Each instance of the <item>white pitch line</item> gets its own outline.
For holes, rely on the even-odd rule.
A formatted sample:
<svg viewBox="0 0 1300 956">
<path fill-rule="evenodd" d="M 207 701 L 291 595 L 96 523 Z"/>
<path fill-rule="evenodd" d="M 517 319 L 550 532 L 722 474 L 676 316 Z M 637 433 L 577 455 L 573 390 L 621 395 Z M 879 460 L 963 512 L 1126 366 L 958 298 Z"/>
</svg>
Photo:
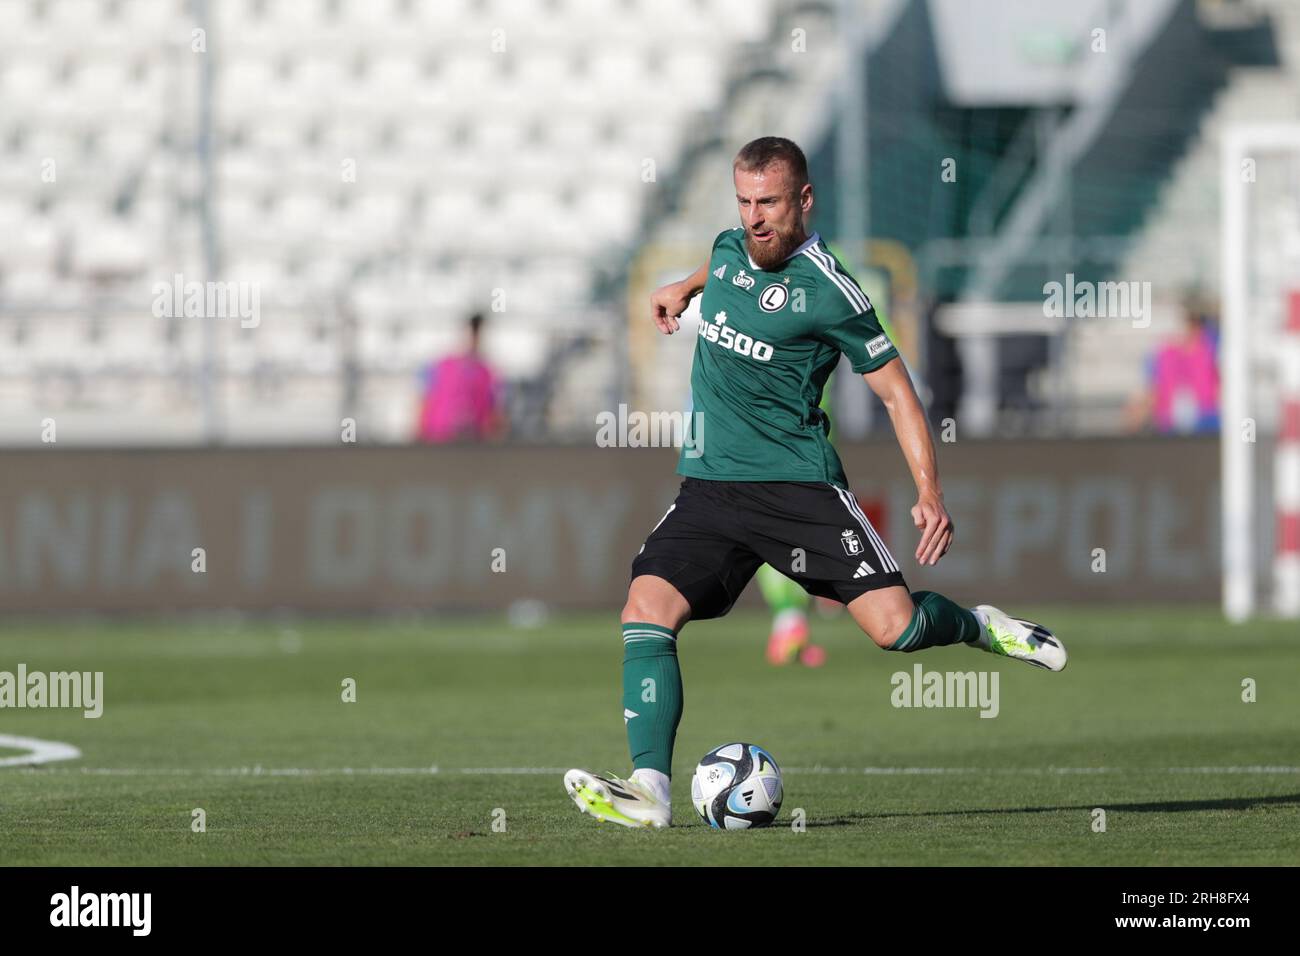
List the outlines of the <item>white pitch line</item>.
<svg viewBox="0 0 1300 956">
<path fill-rule="evenodd" d="M 835 767 L 785 768 L 785 772 L 800 774 L 846 775 L 1085 775 L 1122 774 L 1300 774 L 1300 766 L 1259 766 L 1152 767 L 1044 767 L 998 768 L 890 767 L 867 767 L 863 768 Z"/>
<path fill-rule="evenodd" d="M 279 777 L 441 775 L 495 776 L 508 775 L 559 775 L 569 768 L 553 767 L 481 767 L 443 768 L 435 765 L 422 767 L 275 768 L 258 766 L 223 768 L 116 768 L 112 767 L 46 768 L 30 771 L 41 774 L 59 773 L 98 776 L 166 776 Z M 1248 766 L 1156 767 L 1034 767 L 1012 768 L 948 767 L 787 767 L 784 772 L 796 775 L 855 775 L 864 776 L 953 775 L 977 776 L 1028 775 L 1050 776 L 1124 774 L 1212 775 L 1216 774 L 1267 775 L 1300 774 L 1300 766 Z M 0 736 L 0 746 L 20 746 L 5 742 L 23 740 L 22 746 L 41 744 L 58 753 L 39 760 L 30 755 L 4 759 L 0 766 L 23 766 L 48 760 L 77 758 L 81 753 L 69 745 Z"/>
<path fill-rule="evenodd" d="M 77 759 L 82 755 L 79 749 L 67 743 L 0 734 L 0 748 L 7 748 L 23 750 L 28 752 L 19 755 L 0 758 L 0 767 L 27 766 L 65 760 Z"/>
<path fill-rule="evenodd" d="M 414 767 L 312 768 L 273 768 L 255 766 L 231 768 L 96 768 L 91 767 L 42 769 L 33 773 L 49 773 L 76 774 L 91 776 L 158 776 L 281 777 L 402 775 L 437 775 L 441 770 L 435 766 L 418 768 Z"/>
</svg>

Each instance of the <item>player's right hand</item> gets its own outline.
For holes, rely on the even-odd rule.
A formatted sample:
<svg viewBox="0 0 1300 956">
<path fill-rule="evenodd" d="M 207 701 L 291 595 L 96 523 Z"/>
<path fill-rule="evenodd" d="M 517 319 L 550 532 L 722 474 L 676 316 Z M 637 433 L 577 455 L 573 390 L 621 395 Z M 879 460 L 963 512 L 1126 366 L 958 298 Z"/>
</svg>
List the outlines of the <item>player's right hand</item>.
<svg viewBox="0 0 1300 956">
<path fill-rule="evenodd" d="M 670 335 L 681 328 L 678 319 L 688 306 L 691 296 L 684 291 L 681 283 L 672 283 L 656 290 L 651 296 L 652 317 L 656 325 L 663 334 Z"/>
</svg>

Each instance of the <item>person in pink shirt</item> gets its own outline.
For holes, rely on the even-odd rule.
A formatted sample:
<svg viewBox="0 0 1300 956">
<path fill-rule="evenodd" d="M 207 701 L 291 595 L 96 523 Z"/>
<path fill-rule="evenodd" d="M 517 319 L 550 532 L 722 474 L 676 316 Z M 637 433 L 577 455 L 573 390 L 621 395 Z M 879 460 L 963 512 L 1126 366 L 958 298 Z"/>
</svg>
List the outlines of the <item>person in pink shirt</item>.
<svg viewBox="0 0 1300 956">
<path fill-rule="evenodd" d="M 481 329 L 485 318 L 476 313 L 468 320 L 468 344 L 464 352 L 435 361 L 426 369 L 416 439 L 428 443 L 487 440 L 500 437 L 504 429 L 499 379 L 480 354 Z"/>
<path fill-rule="evenodd" d="M 1132 401 L 1127 411 L 1130 430 L 1136 431 L 1148 427 L 1162 434 L 1204 434 L 1217 432 L 1220 426 L 1219 411 L 1219 374 L 1217 360 L 1218 337 L 1216 328 L 1203 311 L 1194 305 L 1186 307 L 1182 334 L 1160 345 L 1146 363 L 1147 390 Z"/>
</svg>

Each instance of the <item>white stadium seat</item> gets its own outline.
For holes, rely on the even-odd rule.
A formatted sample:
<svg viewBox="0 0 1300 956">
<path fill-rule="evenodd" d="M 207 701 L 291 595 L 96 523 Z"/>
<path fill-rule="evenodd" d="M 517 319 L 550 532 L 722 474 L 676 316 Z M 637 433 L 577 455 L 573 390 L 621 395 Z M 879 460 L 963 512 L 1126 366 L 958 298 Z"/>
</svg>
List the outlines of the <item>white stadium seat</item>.
<svg viewBox="0 0 1300 956">
<path fill-rule="evenodd" d="M 333 214 L 330 204 L 316 195 L 308 194 L 293 194 L 282 199 L 277 205 L 274 227 L 283 241 L 290 243 L 299 242 L 313 235 L 319 235 L 327 226 Z"/>
<path fill-rule="evenodd" d="M 145 242 L 132 228 L 130 223 L 102 218 L 77 220 L 72 243 L 72 268 L 76 274 L 94 279 L 123 278 L 141 274 L 149 265 Z"/>
<path fill-rule="evenodd" d="M 57 64 L 28 55 L 21 55 L 0 64 L 0 88 L 9 118 L 40 116 L 42 112 L 42 104 L 60 84 Z"/>
<path fill-rule="evenodd" d="M 362 197 L 353 204 L 347 222 L 357 241 L 364 246 L 375 247 L 396 241 L 400 231 L 408 225 L 412 205 L 397 194 L 377 194 Z"/>
<path fill-rule="evenodd" d="M 0 3 L 0 50 L 7 50 L 20 47 L 26 39 L 33 35 L 33 4 L 26 2 L 11 2 L 9 3 Z"/>
<path fill-rule="evenodd" d="M 222 108 L 231 111 L 228 115 L 236 115 L 250 103 L 259 103 L 264 93 L 274 82 L 272 63 L 260 58 L 244 58 L 226 62 L 221 69 L 217 85 L 217 99 Z"/>
</svg>

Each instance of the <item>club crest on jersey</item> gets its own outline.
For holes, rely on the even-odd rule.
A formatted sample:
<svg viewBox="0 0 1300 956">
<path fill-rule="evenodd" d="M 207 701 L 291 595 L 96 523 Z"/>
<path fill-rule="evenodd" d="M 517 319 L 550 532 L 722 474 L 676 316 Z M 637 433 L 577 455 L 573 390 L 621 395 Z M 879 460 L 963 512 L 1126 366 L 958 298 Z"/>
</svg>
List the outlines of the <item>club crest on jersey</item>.
<svg viewBox="0 0 1300 956">
<path fill-rule="evenodd" d="M 754 278 L 746 273 L 742 268 L 732 279 L 733 284 L 747 290 L 752 289 L 755 283 Z"/>
<path fill-rule="evenodd" d="M 850 529 L 846 529 L 842 532 L 841 539 L 841 543 L 847 555 L 854 556 L 863 553 L 863 546 L 860 539 L 856 533 Z"/>
<path fill-rule="evenodd" d="M 780 284 L 771 284 L 764 289 L 759 298 L 760 307 L 764 312 L 771 313 L 778 311 L 786 305 L 789 295 L 787 288 Z"/>
</svg>

